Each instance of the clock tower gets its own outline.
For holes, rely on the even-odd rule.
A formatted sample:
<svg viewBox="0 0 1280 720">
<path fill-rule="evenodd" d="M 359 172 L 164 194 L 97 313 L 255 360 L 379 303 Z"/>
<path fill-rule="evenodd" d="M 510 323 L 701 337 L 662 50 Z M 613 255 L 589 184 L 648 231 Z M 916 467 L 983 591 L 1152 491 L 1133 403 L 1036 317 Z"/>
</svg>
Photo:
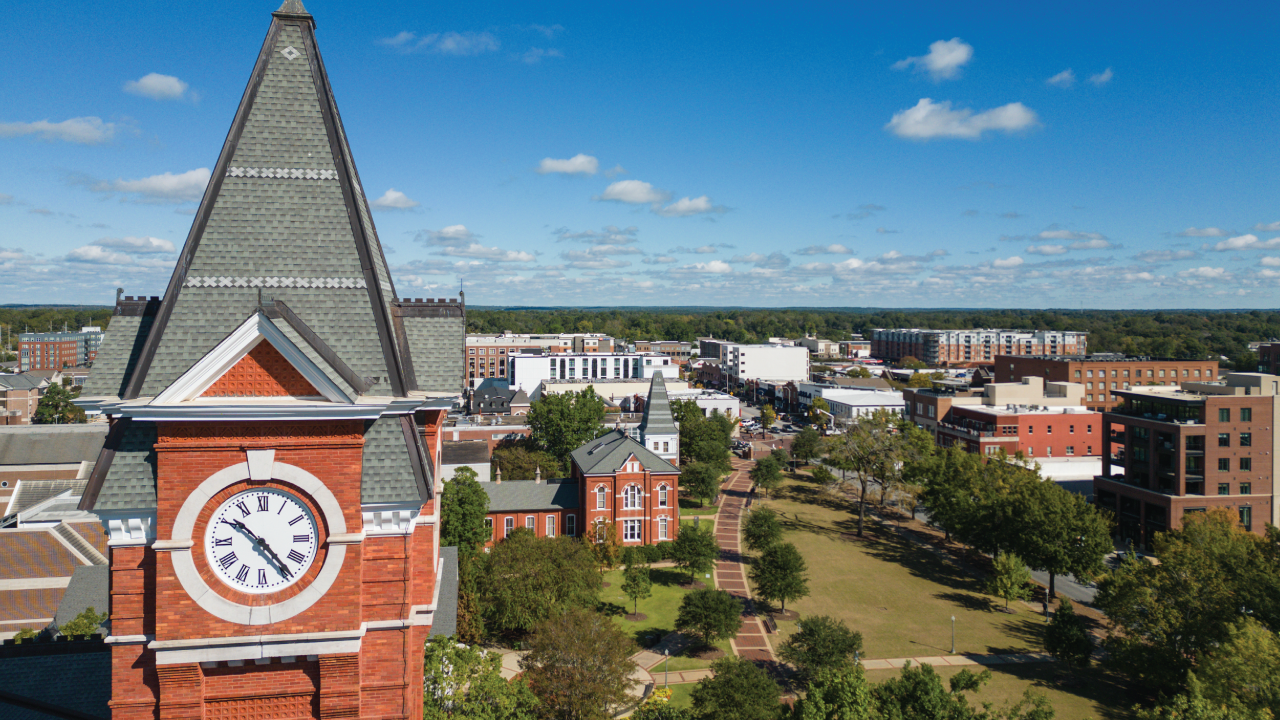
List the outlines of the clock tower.
<svg viewBox="0 0 1280 720">
<path fill-rule="evenodd" d="M 112 426 L 83 497 L 82 508 L 97 513 L 110 534 L 111 711 L 114 720 L 292 720 L 296 718 L 421 718 L 423 642 L 431 632 L 451 632 L 452 549 L 439 547 L 438 427 L 463 383 L 464 304 L 457 300 L 398 300 L 316 42 L 314 20 L 298 0 L 286 0 L 273 19 L 164 297 L 121 297 L 79 404 L 107 418 Z"/>
</svg>

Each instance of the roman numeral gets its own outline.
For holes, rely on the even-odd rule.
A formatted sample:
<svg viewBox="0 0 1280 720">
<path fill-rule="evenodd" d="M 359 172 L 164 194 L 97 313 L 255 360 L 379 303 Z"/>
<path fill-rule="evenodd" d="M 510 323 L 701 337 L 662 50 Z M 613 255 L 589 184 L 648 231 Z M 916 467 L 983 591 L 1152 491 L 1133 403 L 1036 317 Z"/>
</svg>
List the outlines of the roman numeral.
<svg viewBox="0 0 1280 720">
<path fill-rule="evenodd" d="M 249 572 L 249 568 L 245 565 L 241 565 L 235 577 L 236 581 L 240 582 L 244 582 L 247 578 Z"/>
<path fill-rule="evenodd" d="M 300 515 L 295 518 L 289 521 L 288 525 L 292 526 L 299 522 L 303 520 L 305 516 L 304 515 Z"/>
<path fill-rule="evenodd" d="M 305 560 L 305 556 L 304 556 L 296 550 L 290 550 L 289 554 L 288 554 L 286 558 L 296 563 L 300 563 Z"/>
<path fill-rule="evenodd" d="M 258 569 L 258 585 L 267 585 L 267 580 L 266 573 L 265 569 Z"/>
<path fill-rule="evenodd" d="M 228 537 L 226 538 L 214 538 L 214 546 L 231 546 L 233 538 Z"/>
<path fill-rule="evenodd" d="M 293 542 L 298 543 L 305 543 L 309 541 L 309 534 L 304 534 L 302 535 L 293 535 Z"/>
<path fill-rule="evenodd" d="M 251 513 L 246 503 L 241 501 L 236 504 L 237 509 L 239 509 L 242 514 L 242 517 L 246 517 Z"/>
<path fill-rule="evenodd" d="M 222 567 L 225 570 L 237 562 L 237 558 L 236 553 L 232 552 L 219 559 L 219 563 Z"/>
<path fill-rule="evenodd" d="M 263 512 L 268 511 L 269 496 L 264 495 L 257 497 L 258 503 L 258 511 Z"/>
</svg>

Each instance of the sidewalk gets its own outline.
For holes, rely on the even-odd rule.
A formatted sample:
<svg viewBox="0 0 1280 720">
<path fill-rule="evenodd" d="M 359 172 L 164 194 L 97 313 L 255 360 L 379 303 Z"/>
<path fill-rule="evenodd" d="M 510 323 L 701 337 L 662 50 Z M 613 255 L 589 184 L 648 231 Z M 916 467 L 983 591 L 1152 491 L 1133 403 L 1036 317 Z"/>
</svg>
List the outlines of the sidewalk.
<svg viewBox="0 0 1280 720">
<path fill-rule="evenodd" d="M 740 526 L 746 503 L 752 484 L 747 471 L 754 463 L 733 458 L 734 469 L 724 486 L 714 535 L 722 551 L 714 574 L 716 586 L 743 602 L 742 626 L 736 637 L 731 640 L 731 647 L 736 655 L 750 660 L 772 662 L 777 660 L 774 651 L 767 638 L 763 624 L 753 608 L 748 588 L 746 567 L 743 561 Z"/>
</svg>

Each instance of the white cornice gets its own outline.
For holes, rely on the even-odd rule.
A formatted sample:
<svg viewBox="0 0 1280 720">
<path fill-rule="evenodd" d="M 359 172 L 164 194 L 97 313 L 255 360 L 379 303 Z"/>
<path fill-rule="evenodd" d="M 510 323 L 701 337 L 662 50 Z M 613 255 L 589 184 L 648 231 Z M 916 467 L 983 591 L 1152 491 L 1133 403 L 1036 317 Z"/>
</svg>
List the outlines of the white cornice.
<svg viewBox="0 0 1280 720">
<path fill-rule="evenodd" d="M 280 398 L 263 399 L 243 398 L 199 399 L 174 405 L 154 405 L 136 401 L 101 403 L 99 409 L 104 414 L 144 421 L 276 421 L 285 422 L 293 420 L 373 420 L 386 415 L 401 415 L 413 412 L 420 405 L 419 401 L 405 398 L 380 398 L 372 402 L 363 397 L 359 403 L 336 403 L 321 401 L 295 400 L 282 402 Z"/>
</svg>

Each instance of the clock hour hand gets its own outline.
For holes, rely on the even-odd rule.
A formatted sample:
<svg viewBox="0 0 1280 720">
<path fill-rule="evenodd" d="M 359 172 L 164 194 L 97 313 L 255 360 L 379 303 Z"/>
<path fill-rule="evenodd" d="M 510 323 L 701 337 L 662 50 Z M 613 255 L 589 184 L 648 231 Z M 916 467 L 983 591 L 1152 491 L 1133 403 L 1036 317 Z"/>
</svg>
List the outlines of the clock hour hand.
<svg viewBox="0 0 1280 720">
<path fill-rule="evenodd" d="M 264 539 L 258 536 L 241 521 L 237 520 L 228 521 L 224 519 L 221 522 L 228 524 L 240 530 L 246 534 L 274 560 L 285 577 L 291 577 L 291 573 L 285 564 Z"/>
</svg>

